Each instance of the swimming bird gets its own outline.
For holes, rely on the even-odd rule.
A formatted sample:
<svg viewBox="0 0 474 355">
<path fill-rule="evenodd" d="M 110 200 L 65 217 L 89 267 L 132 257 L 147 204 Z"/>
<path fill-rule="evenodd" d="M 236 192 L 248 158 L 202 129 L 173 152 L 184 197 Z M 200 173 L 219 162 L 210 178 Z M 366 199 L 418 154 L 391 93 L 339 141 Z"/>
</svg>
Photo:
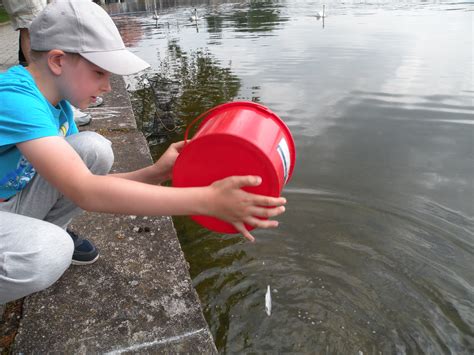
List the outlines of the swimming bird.
<svg viewBox="0 0 474 355">
<path fill-rule="evenodd" d="M 199 20 L 199 18 L 197 14 L 197 10 L 198 9 L 194 8 L 193 12 L 193 16 L 192 14 L 189 19 L 191 20 L 189 21 L 195 21 Z"/>
<path fill-rule="evenodd" d="M 325 5 L 323 5 L 323 9 L 321 14 L 321 12 L 317 12 L 316 15 L 316 17 L 317 19 L 324 18 L 326 17 L 325 12 Z"/>
</svg>

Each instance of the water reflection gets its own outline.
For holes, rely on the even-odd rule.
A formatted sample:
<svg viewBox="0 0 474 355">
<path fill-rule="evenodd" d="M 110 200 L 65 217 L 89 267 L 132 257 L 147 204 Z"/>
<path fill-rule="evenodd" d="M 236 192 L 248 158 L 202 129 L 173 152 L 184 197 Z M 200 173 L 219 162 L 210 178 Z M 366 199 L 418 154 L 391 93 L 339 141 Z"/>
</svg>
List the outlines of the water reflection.
<svg viewBox="0 0 474 355">
<path fill-rule="evenodd" d="M 240 90 L 240 80 L 232 72 L 230 67 L 222 67 L 209 51 L 197 51 L 189 53 L 183 51 L 176 41 L 171 40 L 168 44 L 166 53 L 158 71 L 152 74 L 146 73 L 142 75 L 132 96 L 133 105 L 138 115 L 138 124 L 148 139 L 150 146 L 154 147 L 160 143 L 182 139 L 182 131 L 193 119 L 203 112 L 218 104 L 234 100 Z"/>
<path fill-rule="evenodd" d="M 247 3 L 247 0 L 179 0 L 121 0 L 123 1 L 115 0 L 102 0 L 98 2 L 106 7 L 107 11 L 112 15 L 121 13 L 134 14 L 141 12 L 149 12 L 154 13 L 155 9 L 158 14 L 165 12 L 169 9 L 184 8 L 190 13 L 193 8 L 205 6 L 210 7 L 214 9 L 217 8 L 223 4 Z"/>
<path fill-rule="evenodd" d="M 114 20 L 116 24 L 124 43 L 127 47 L 131 47 L 137 44 L 142 38 L 144 34 L 143 28 L 139 22 L 137 18 L 129 16 L 115 16 Z"/>
<path fill-rule="evenodd" d="M 161 11 L 158 24 L 146 13 L 133 16 L 144 32 L 131 48 L 153 64 L 153 70 L 139 80 L 133 104 L 151 144 L 182 138 L 182 128 L 201 112 L 221 102 L 239 99 L 260 101 L 281 116 L 291 128 L 297 145 L 298 159 L 293 180 L 284 192 L 290 203 L 277 231 L 256 231 L 257 243 L 251 246 L 235 236 L 223 236 L 210 233 L 183 217 L 174 221 L 208 320 L 219 350 L 224 353 L 256 352 L 349 353 L 469 353 L 474 347 L 474 280 L 472 270 L 474 262 L 474 115 L 472 73 L 472 4 L 467 2 L 409 1 L 326 1 L 327 20 L 324 30 L 314 14 L 322 9 L 322 1 L 287 1 L 156 2 Z M 267 284 L 272 285 L 273 311 L 270 318 L 264 313 L 264 296 Z M 195 6 L 202 16 L 197 29 L 187 18 Z M 156 154 L 164 145 L 156 145 Z"/>
<path fill-rule="evenodd" d="M 234 317 L 231 313 L 234 306 L 240 303 L 255 291 L 255 287 L 239 267 L 250 264 L 254 258 L 249 257 L 245 251 L 233 247 L 241 240 L 236 236 L 223 237 L 217 234 L 213 234 L 197 225 L 188 218 L 177 216 L 174 220 L 183 250 L 186 255 L 193 255 L 194 260 L 200 260 L 200 265 L 208 271 L 204 275 L 200 267 L 191 266 L 190 271 L 193 283 L 200 297 L 204 297 L 203 312 L 209 324 L 218 348 L 225 348 L 229 340 L 229 331 Z M 201 243 L 203 239 L 207 240 L 205 244 Z"/>
<path fill-rule="evenodd" d="M 276 26 L 281 26 L 282 23 L 288 20 L 280 15 L 281 7 L 273 1 L 268 0 L 266 1 L 251 1 L 245 8 L 235 11 L 227 17 L 234 25 L 236 31 L 249 32 L 265 32 L 274 30 Z"/>
</svg>

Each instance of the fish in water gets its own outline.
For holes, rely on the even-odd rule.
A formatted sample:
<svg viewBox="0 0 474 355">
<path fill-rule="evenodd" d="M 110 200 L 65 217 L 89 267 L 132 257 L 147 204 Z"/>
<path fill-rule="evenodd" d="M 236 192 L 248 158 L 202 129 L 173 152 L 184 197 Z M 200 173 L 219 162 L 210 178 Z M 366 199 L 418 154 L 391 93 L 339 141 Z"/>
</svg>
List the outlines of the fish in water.
<svg viewBox="0 0 474 355">
<path fill-rule="evenodd" d="M 270 285 L 268 285 L 265 297 L 265 310 L 268 316 L 272 315 L 271 314 L 272 305 L 271 294 Z"/>
</svg>

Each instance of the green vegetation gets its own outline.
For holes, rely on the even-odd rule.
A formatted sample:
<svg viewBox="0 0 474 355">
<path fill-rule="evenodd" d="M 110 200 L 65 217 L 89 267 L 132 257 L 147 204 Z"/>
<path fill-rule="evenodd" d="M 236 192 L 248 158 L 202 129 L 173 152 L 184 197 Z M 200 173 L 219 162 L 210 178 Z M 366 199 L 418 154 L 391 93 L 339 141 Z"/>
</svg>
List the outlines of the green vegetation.
<svg viewBox="0 0 474 355">
<path fill-rule="evenodd" d="M 7 13 L 4 8 L 0 6 L 0 23 L 3 23 L 9 21 L 9 18 Z"/>
</svg>

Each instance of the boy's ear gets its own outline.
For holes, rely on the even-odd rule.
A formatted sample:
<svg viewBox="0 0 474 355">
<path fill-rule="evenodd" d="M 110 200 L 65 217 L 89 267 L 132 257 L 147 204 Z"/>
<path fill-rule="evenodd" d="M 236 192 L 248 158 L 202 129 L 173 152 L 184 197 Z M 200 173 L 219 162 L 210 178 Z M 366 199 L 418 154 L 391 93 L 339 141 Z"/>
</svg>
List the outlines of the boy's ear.
<svg viewBox="0 0 474 355">
<path fill-rule="evenodd" d="M 66 54 L 61 50 L 55 49 L 52 50 L 47 53 L 47 58 L 48 66 L 52 72 L 56 75 L 60 75 L 62 72 L 65 58 Z"/>
</svg>

